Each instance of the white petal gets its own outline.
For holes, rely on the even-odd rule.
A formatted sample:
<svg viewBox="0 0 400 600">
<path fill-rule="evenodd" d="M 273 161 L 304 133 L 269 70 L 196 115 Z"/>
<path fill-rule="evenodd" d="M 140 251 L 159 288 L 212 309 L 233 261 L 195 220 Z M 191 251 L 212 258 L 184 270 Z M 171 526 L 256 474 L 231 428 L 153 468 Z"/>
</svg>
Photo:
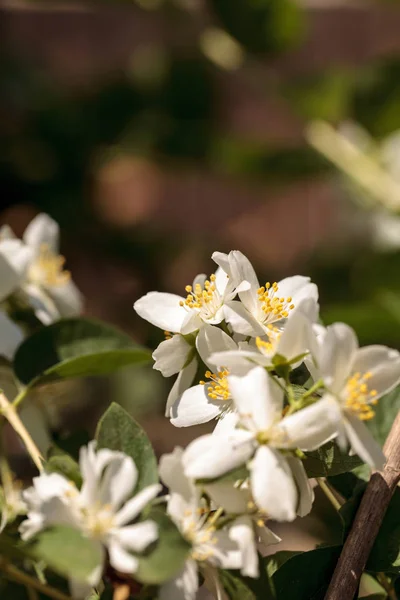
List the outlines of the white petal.
<svg viewBox="0 0 400 600">
<path fill-rule="evenodd" d="M 181 371 L 186 363 L 190 354 L 193 349 L 186 341 L 182 335 L 177 334 L 166 340 L 160 343 L 156 350 L 153 353 L 152 357 L 155 362 L 153 368 L 160 371 L 164 377 L 169 377 Z"/>
<path fill-rule="evenodd" d="M 12 239 L 8 240 L 0 241 L 0 256 L 5 259 L 12 268 L 20 277 L 24 276 L 29 266 L 34 259 L 34 253 L 32 249 L 27 246 L 19 239 Z"/>
<path fill-rule="evenodd" d="M 240 419 L 244 426 L 250 430 L 255 431 L 265 430 L 269 428 L 274 421 L 280 416 L 283 408 L 283 392 L 262 367 L 255 367 L 242 377 L 234 376 L 228 376 L 229 387 L 231 394 L 240 416 Z"/>
<path fill-rule="evenodd" d="M 204 363 L 211 368 L 221 366 L 211 363 L 210 362 L 210 355 L 216 352 L 220 352 L 230 350 L 235 350 L 237 347 L 236 343 L 232 339 L 232 338 L 219 328 L 211 325 L 206 325 L 201 328 L 196 339 L 196 347 L 199 354 Z"/>
<path fill-rule="evenodd" d="M 257 451 L 251 466 L 251 486 L 254 500 L 259 507 L 266 512 L 270 518 L 279 521 L 293 521 L 296 516 L 298 501 L 298 493 L 294 482 L 292 473 L 286 460 L 280 453 L 266 446 L 261 446 Z"/>
<path fill-rule="evenodd" d="M 209 561 L 216 566 L 227 569 L 239 569 L 242 564 L 242 559 L 241 552 L 236 542 L 231 538 L 229 530 L 223 530 L 219 529 L 214 535 L 216 542 L 213 551 L 213 555 L 211 560 Z"/>
<path fill-rule="evenodd" d="M 183 456 L 184 471 L 187 477 L 195 479 L 207 478 L 212 479 L 220 476 L 243 464 L 250 458 L 254 451 L 253 439 L 251 433 L 241 430 L 236 430 L 226 436 L 209 434 L 200 437 L 193 441 L 186 449 Z"/>
<path fill-rule="evenodd" d="M 216 425 L 213 431 L 213 435 L 226 435 L 235 429 L 239 422 L 239 414 L 235 411 L 229 411 L 222 414 L 218 420 Z"/>
<path fill-rule="evenodd" d="M 327 328 L 319 340 L 319 347 L 318 356 L 315 357 L 321 374 L 329 386 L 332 392 L 339 393 L 342 389 L 351 371 L 358 347 L 358 342 L 355 333 L 352 328 L 343 323 L 335 323 Z"/>
<path fill-rule="evenodd" d="M 198 313 L 193 310 L 189 310 L 191 311 L 187 312 L 185 317 L 183 320 L 180 331 L 184 335 L 192 333 L 199 329 L 203 326 L 203 322 Z"/>
<path fill-rule="evenodd" d="M 314 494 L 313 489 L 310 484 L 310 480 L 308 478 L 301 460 L 293 456 L 287 456 L 286 459 L 292 472 L 296 484 L 298 489 L 299 499 L 297 509 L 297 516 L 303 517 L 310 513 L 311 511 L 314 499 Z"/>
<path fill-rule="evenodd" d="M 364 375 L 367 371 L 371 373 L 371 378 L 367 381 L 369 390 L 376 390 L 377 394 L 374 398 L 377 399 L 391 390 L 400 382 L 400 355 L 398 351 L 381 345 L 373 345 L 358 349 L 353 364 L 353 372 L 359 372 Z"/>
<path fill-rule="evenodd" d="M 138 566 L 138 559 L 127 551 L 122 547 L 117 539 L 112 539 L 108 546 L 109 557 L 111 566 L 118 571 L 125 573 L 133 573 L 137 570 Z"/>
<path fill-rule="evenodd" d="M 189 502 L 194 493 L 194 487 L 184 474 L 183 469 L 183 449 L 177 446 L 172 453 L 162 455 L 159 464 L 159 475 L 164 484 L 169 488 L 170 492 L 175 492 L 184 497 L 187 502 Z"/>
<path fill-rule="evenodd" d="M 242 516 L 234 521 L 229 530 L 229 534 L 232 540 L 236 542 L 240 550 L 242 563 L 240 570 L 242 575 L 254 578 L 259 577 L 259 566 L 258 555 L 255 540 L 253 526 L 251 519 L 246 516 Z"/>
<path fill-rule="evenodd" d="M 257 365 L 263 366 L 267 366 L 271 364 L 271 360 L 260 352 L 255 350 L 231 350 L 233 351 L 217 352 L 210 356 L 210 361 L 216 365 L 226 367 L 234 375 L 243 375 L 247 373 L 249 369 Z"/>
<path fill-rule="evenodd" d="M 293 303 L 306 297 L 310 297 L 318 299 L 318 287 L 314 284 L 310 283 L 310 278 L 303 276 L 298 275 L 285 278 L 278 282 L 278 296 L 287 297 L 292 297 Z"/>
<path fill-rule="evenodd" d="M 115 517 L 115 523 L 117 527 L 125 524 L 137 517 L 149 502 L 155 498 L 161 489 L 161 484 L 152 484 L 142 490 L 127 502 L 118 512 Z"/>
<path fill-rule="evenodd" d="M 225 320 L 230 324 L 234 332 L 253 337 L 265 334 L 263 327 L 258 322 L 256 319 L 241 302 L 236 301 L 232 301 L 227 303 L 224 307 Z"/>
<path fill-rule="evenodd" d="M 257 534 L 260 540 L 260 543 L 265 547 L 276 544 L 283 540 L 278 536 L 266 526 L 261 527 L 257 525 Z"/>
<path fill-rule="evenodd" d="M 219 252 L 220 251 L 215 251 L 212 255 L 212 259 L 222 270 L 224 272 L 229 275 L 231 275 L 230 268 L 229 256 L 225 253 Z"/>
<path fill-rule="evenodd" d="M 232 283 L 230 279 L 228 274 L 220 266 L 215 272 L 215 285 L 217 290 L 219 294 L 223 297 L 228 290 L 229 293 L 229 287 L 232 287 L 231 283 Z"/>
<path fill-rule="evenodd" d="M 184 298 L 174 294 L 155 292 L 150 292 L 137 300 L 134 305 L 134 309 L 138 315 L 152 324 L 164 330 L 179 334 L 183 323 L 187 315 L 187 311 L 179 304 Z"/>
<path fill-rule="evenodd" d="M 181 370 L 168 396 L 166 407 L 165 416 L 169 418 L 170 414 L 171 408 L 178 399 L 182 395 L 184 391 L 188 389 L 192 384 L 197 371 L 198 363 L 196 358 L 192 358 L 194 359 L 185 367 Z"/>
<path fill-rule="evenodd" d="M 116 539 L 121 546 L 136 553 L 141 553 L 152 543 L 158 539 L 158 529 L 157 525 L 154 521 L 149 520 L 127 526 L 119 529 L 113 533 L 113 539 Z"/>
<path fill-rule="evenodd" d="M 286 322 L 282 333 L 280 336 L 276 346 L 275 353 L 285 357 L 289 360 L 306 352 L 310 346 L 310 339 L 312 334 L 311 325 L 307 318 L 300 311 L 296 311 L 290 315 Z"/>
<path fill-rule="evenodd" d="M 180 573 L 173 579 L 162 584 L 158 593 L 158 600 L 195 600 L 196 598 L 198 587 L 198 572 L 197 563 L 193 560 L 189 559 L 185 563 L 184 567 Z"/>
<path fill-rule="evenodd" d="M 247 512 L 248 507 L 248 503 L 250 500 L 250 492 L 246 489 L 242 490 L 233 486 L 235 482 L 229 481 L 216 481 L 218 482 L 208 484 L 204 486 L 204 490 L 215 503 L 218 506 L 222 507 L 227 512 L 233 514 L 239 514 Z"/>
<path fill-rule="evenodd" d="M 20 327 L 13 322 L 3 311 L 0 311 L 0 330 L 1 334 L 0 341 L 0 355 L 5 357 L 11 360 L 13 357 L 16 350 L 23 340 L 24 339 L 24 335 Z"/>
<path fill-rule="evenodd" d="M 121 453 L 117 455 L 117 453 L 105 468 L 99 486 L 99 495 L 103 504 L 111 504 L 114 510 L 118 509 L 120 506 L 132 493 L 137 480 L 138 472 L 135 463 L 131 457 Z"/>
<path fill-rule="evenodd" d="M 50 216 L 44 213 L 40 213 L 28 224 L 23 235 L 23 241 L 29 246 L 37 252 L 43 244 L 46 244 L 53 252 L 58 253 L 59 245 L 59 225 Z"/>
<path fill-rule="evenodd" d="M 83 297 L 74 282 L 70 279 L 68 282 L 62 285 L 48 285 L 44 286 L 54 303 L 61 317 L 67 318 L 81 314 L 83 310 Z"/>
<path fill-rule="evenodd" d="M 208 422 L 219 415 L 223 408 L 223 403 L 214 401 L 209 398 L 206 392 L 206 387 L 203 385 L 196 385 L 185 391 L 171 408 L 170 413 L 170 419 L 172 424 L 177 427 L 185 427 Z"/>
<path fill-rule="evenodd" d="M 276 426 L 276 431 L 281 431 L 281 439 L 278 439 L 277 446 L 283 448 L 294 448 L 298 447 L 303 450 L 308 451 L 314 450 L 336 436 L 339 430 L 342 419 L 342 415 L 338 402 L 327 395 L 325 398 L 285 418 Z"/>
<path fill-rule="evenodd" d="M 386 459 L 381 448 L 363 422 L 355 416 L 347 413 L 344 423 L 345 431 L 352 449 L 363 461 L 373 468 L 379 470 L 383 468 Z"/>
<path fill-rule="evenodd" d="M 229 260 L 232 276 L 237 286 L 238 285 L 243 282 L 247 282 L 249 284 L 249 290 L 240 292 L 239 296 L 241 301 L 250 313 L 258 315 L 259 303 L 257 292 L 260 286 L 257 276 L 253 267 L 245 255 L 239 251 L 232 251 L 229 255 Z"/>
</svg>

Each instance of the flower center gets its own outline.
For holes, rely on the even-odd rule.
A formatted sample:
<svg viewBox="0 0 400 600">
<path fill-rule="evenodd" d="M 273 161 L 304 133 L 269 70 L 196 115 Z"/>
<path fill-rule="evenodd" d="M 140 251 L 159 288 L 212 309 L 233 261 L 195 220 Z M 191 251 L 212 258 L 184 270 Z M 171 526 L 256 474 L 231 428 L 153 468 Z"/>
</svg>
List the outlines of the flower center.
<svg viewBox="0 0 400 600">
<path fill-rule="evenodd" d="M 196 283 L 193 288 L 191 285 L 187 285 L 185 289 L 188 294 L 185 300 L 180 301 L 180 305 L 186 308 L 197 310 L 204 319 L 213 317 L 222 304 L 222 299 L 216 287 L 215 281 L 216 277 L 213 273 L 209 279 L 204 282 L 204 288 L 198 283 Z"/>
<path fill-rule="evenodd" d="M 278 297 L 279 290 L 277 281 L 271 285 L 270 282 L 266 282 L 266 284 L 258 289 L 258 298 L 261 305 L 261 309 L 264 314 L 264 321 L 276 321 L 288 317 L 290 310 L 294 309 L 294 304 L 291 304 L 292 300 L 292 297 Z"/>
<path fill-rule="evenodd" d="M 98 505 L 85 510 L 84 509 L 85 528 L 91 537 L 95 539 L 100 539 L 114 526 L 114 516 L 111 505 L 104 505 L 102 506 Z"/>
<path fill-rule="evenodd" d="M 271 324 L 267 324 L 268 334 L 268 340 L 263 340 L 259 337 L 256 338 L 256 345 L 259 351 L 263 354 L 269 356 L 273 355 L 275 352 L 275 348 L 278 341 L 281 336 L 281 332 L 279 328 Z"/>
<path fill-rule="evenodd" d="M 29 269 L 29 279 L 37 283 L 42 284 L 56 286 L 61 286 L 67 283 L 70 278 L 70 272 L 64 269 L 65 259 L 63 256 L 55 254 L 47 244 L 42 244 L 40 248 L 39 253 L 36 259 Z"/>
<path fill-rule="evenodd" d="M 372 372 L 367 372 L 363 374 L 358 372 L 348 379 L 346 386 L 346 394 L 347 396 L 345 404 L 346 408 L 358 416 L 359 420 L 370 420 L 375 416 L 375 412 L 371 407 L 371 405 L 376 405 L 378 401 L 376 398 L 377 392 L 375 389 L 370 390 L 367 382 L 372 376 Z"/>
<path fill-rule="evenodd" d="M 202 385 L 207 385 L 207 393 L 209 397 L 213 400 L 224 402 L 231 400 L 231 396 L 227 377 L 229 373 L 228 369 L 224 369 L 216 373 L 212 373 L 206 370 L 205 377 L 210 380 L 209 382 L 203 381 L 198 382 Z"/>
<path fill-rule="evenodd" d="M 195 511 L 188 509 L 185 513 L 184 534 L 186 538 L 193 546 L 191 554 L 192 559 L 199 562 L 207 560 L 213 556 L 214 552 L 214 547 L 217 543 L 217 539 L 215 535 L 216 528 L 214 515 L 210 515 L 209 511 L 198 507 Z"/>
</svg>

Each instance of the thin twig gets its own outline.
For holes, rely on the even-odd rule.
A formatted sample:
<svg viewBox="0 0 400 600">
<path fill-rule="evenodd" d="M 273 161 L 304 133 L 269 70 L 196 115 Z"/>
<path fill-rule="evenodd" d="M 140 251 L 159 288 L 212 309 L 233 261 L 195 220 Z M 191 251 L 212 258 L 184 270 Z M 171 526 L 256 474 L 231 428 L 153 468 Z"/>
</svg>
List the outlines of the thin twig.
<svg viewBox="0 0 400 600">
<path fill-rule="evenodd" d="M 316 478 L 319 485 L 321 489 L 336 511 L 339 511 L 342 505 L 342 504 L 336 497 L 332 491 L 330 487 L 326 481 L 325 478 L 319 477 L 320 478 Z"/>
<path fill-rule="evenodd" d="M 39 471 L 43 470 L 42 460 L 43 460 L 40 452 L 33 441 L 29 433 L 23 424 L 14 406 L 9 402 L 4 393 L 0 393 L 0 411 L 20 437 L 24 444 L 28 452 Z"/>
<path fill-rule="evenodd" d="M 394 588 L 392 584 L 384 573 L 378 573 L 376 577 L 377 580 L 384 589 L 386 591 L 387 595 L 390 600 L 397 600 L 397 596 Z"/>
<path fill-rule="evenodd" d="M 392 497 L 400 480 L 400 411 L 394 422 L 384 447 L 384 451 L 387 461 L 383 471 L 374 473 L 371 478 L 364 493 L 358 510 L 340 556 L 326 595 L 324 600 L 353 600 L 358 589 L 360 578 L 363 572 L 375 540 Z"/>
<path fill-rule="evenodd" d="M 3 558 L 0 561 L 0 568 L 3 572 L 6 578 L 28 587 L 32 588 L 54 600 L 71 600 L 71 597 L 58 590 L 40 582 L 40 581 L 29 575 L 21 571 L 17 568 L 7 562 Z"/>
</svg>

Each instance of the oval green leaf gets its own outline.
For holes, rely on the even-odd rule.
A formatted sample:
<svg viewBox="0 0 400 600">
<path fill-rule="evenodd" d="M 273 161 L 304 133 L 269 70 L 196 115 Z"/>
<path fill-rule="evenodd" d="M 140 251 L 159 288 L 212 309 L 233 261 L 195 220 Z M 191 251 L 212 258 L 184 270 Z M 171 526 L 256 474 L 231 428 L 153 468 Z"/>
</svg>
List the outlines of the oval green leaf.
<svg viewBox="0 0 400 600">
<path fill-rule="evenodd" d="M 158 476 L 157 461 L 151 443 L 143 429 L 122 407 L 113 402 L 100 420 L 97 428 L 96 437 L 99 448 L 106 448 L 123 452 L 133 458 L 139 473 L 135 493 L 147 486 L 158 482 Z"/>
<path fill-rule="evenodd" d="M 145 520 L 149 519 L 155 521 L 158 527 L 159 538 L 154 547 L 150 549 L 149 553 L 144 556 L 139 557 L 139 567 L 135 574 L 135 579 L 145 584 L 158 585 L 176 576 L 183 567 L 191 548 L 190 544 L 184 539 L 175 525 L 160 507 L 154 507 L 145 515 Z"/>
<path fill-rule="evenodd" d="M 19 347 L 14 360 L 14 370 L 21 383 L 30 386 L 56 380 L 83 376 L 102 375 L 109 374 L 124 366 L 135 364 L 142 364 L 148 362 L 151 357 L 149 351 L 134 343 L 130 337 L 117 329 L 99 321 L 82 318 L 73 318 L 59 321 L 47 327 L 42 328 L 31 336 Z"/>
<path fill-rule="evenodd" d="M 46 530 L 38 535 L 34 542 L 30 547 L 30 553 L 37 560 L 42 560 L 53 570 L 63 576 L 68 577 L 72 577 L 78 581 L 85 582 L 93 572 L 97 568 L 101 565 L 104 559 L 104 554 L 101 544 L 84 536 L 80 531 L 69 527 L 61 526 L 57 526 Z"/>
</svg>

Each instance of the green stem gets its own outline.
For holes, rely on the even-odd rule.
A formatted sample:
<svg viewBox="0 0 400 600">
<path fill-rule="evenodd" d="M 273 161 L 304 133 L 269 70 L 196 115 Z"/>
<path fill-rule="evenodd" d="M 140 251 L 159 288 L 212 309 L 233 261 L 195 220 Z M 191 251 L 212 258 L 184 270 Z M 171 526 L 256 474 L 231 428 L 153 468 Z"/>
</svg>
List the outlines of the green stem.
<svg viewBox="0 0 400 600">
<path fill-rule="evenodd" d="M 29 391 L 29 387 L 24 387 L 18 394 L 13 401 L 12 404 L 15 410 L 16 409 L 17 409 L 21 403 L 22 403 Z"/>
<path fill-rule="evenodd" d="M 324 386 L 324 383 L 322 379 L 320 379 L 308 390 L 303 394 L 302 399 L 306 399 L 312 395 L 322 387 Z"/>
<path fill-rule="evenodd" d="M 340 502 L 333 493 L 330 487 L 327 483 L 325 479 L 326 478 L 316 478 L 319 485 L 321 489 L 336 511 L 339 511 L 342 505 Z"/>
<path fill-rule="evenodd" d="M 33 577 L 21 571 L 17 568 L 5 561 L 4 558 L 0 558 L 0 568 L 4 573 L 5 577 L 11 580 L 21 584 L 45 595 L 54 600 L 71 600 L 71 598 L 62 592 L 47 585 L 42 583 Z"/>
</svg>

